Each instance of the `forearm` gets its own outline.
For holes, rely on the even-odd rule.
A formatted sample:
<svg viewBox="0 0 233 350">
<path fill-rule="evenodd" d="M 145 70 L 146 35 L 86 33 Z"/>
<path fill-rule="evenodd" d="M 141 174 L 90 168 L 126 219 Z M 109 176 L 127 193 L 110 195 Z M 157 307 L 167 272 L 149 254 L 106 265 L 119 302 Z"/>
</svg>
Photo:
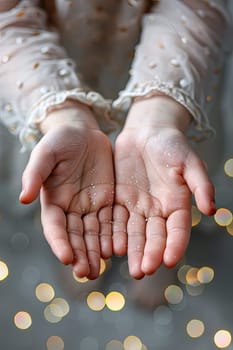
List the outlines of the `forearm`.
<svg viewBox="0 0 233 350">
<path fill-rule="evenodd" d="M 226 33 L 230 26 L 230 20 L 227 15 L 227 7 L 225 1 L 218 5 L 216 1 L 207 2 L 191 0 L 179 1 L 163 0 L 155 3 L 150 12 L 144 18 L 142 25 L 142 32 L 130 72 L 131 76 L 125 89 L 121 93 L 119 98 L 115 103 L 115 107 L 125 109 L 134 101 L 136 97 L 147 98 L 148 94 L 157 93 L 169 96 L 185 107 L 192 116 L 192 121 L 195 126 L 193 131 L 200 140 L 208 136 L 213 130 L 210 124 L 211 111 L 216 95 L 216 87 L 219 83 L 221 66 L 224 62 L 226 51 L 231 49 L 231 45 L 228 41 Z"/>
<path fill-rule="evenodd" d="M 1 77 L 0 86 L 1 93 L 0 100 L 0 120 L 7 126 L 10 131 L 19 136 L 21 142 L 24 148 L 32 149 L 41 137 L 41 130 L 44 134 L 44 121 L 51 115 L 50 111 L 59 109 L 69 101 L 79 104 L 84 104 L 92 108 L 95 115 L 102 115 L 107 118 L 110 107 L 109 102 L 96 92 L 90 92 L 84 87 L 75 71 L 74 62 L 69 58 L 65 49 L 60 43 L 59 33 L 50 27 L 45 11 L 39 7 L 39 1 L 35 0 L 30 1 L 23 0 L 7 2 L 0 12 L 1 58 L 0 73 Z M 72 112 L 69 102 L 69 113 L 63 114 L 62 118 L 58 117 L 56 112 L 56 122 L 73 118 L 77 112 L 79 121 L 82 115 L 80 106 Z M 85 112 L 85 124 L 89 118 Z M 91 120 L 91 125 L 96 127 L 96 123 Z M 55 118 L 53 118 L 53 127 L 55 124 Z"/>
</svg>

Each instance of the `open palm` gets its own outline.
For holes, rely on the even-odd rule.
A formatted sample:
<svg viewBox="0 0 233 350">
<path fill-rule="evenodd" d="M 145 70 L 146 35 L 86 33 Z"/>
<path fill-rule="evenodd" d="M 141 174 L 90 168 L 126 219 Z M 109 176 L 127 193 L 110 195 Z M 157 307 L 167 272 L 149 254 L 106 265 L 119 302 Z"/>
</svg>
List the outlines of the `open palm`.
<svg viewBox="0 0 233 350">
<path fill-rule="evenodd" d="M 111 224 L 112 216 L 112 207 L 114 186 L 112 156 L 112 150 L 109 140 L 101 131 L 94 129 L 84 129 L 68 126 L 55 128 L 46 134 L 33 150 L 27 166 L 23 175 L 23 193 L 20 198 L 23 203 L 30 203 L 40 194 L 42 223 L 45 236 L 54 253 L 63 263 L 68 264 L 72 263 L 74 271 L 78 277 L 86 276 L 91 279 L 96 278 L 99 273 L 100 256 L 107 258 L 111 256 L 112 252 Z"/>
<path fill-rule="evenodd" d="M 115 149 L 116 194 L 115 194 L 113 238 L 114 252 L 119 255 L 128 254 L 129 271 L 133 277 L 140 278 L 147 274 L 153 274 L 163 261 L 168 266 L 174 266 L 182 257 L 189 241 L 191 222 L 191 194 L 194 194 L 199 209 L 206 214 L 211 214 L 213 207 L 212 202 L 214 193 L 212 185 L 207 175 L 204 165 L 188 145 L 184 135 L 176 129 L 166 128 L 154 130 L 147 128 L 125 128 L 119 136 L 116 142 Z"/>
</svg>

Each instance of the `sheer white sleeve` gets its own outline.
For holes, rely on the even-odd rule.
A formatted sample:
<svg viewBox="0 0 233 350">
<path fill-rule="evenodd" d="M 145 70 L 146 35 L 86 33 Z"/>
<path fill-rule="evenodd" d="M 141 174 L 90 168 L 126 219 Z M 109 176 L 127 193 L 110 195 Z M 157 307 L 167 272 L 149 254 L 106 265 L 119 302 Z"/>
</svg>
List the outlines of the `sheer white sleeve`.
<svg viewBox="0 0 233 350">
<path fill-rule="evenodd" d="M 191 128 L 194 132 L 192 136 L 198 139 L 204 138 L 213 132 L 207 113 L 207 105 L 213 103 L 217 82 L 226 53 L 231 49 L 228 39 L 231 23 L 226 6 L 226 1 L 190 0 L 178 1 L 180 0 L 164 0 L 155 2 L 150 12 L 143 17 L 142 32 L 130 73 L 131 75 L 125 90 L 121 91 L 119 97 L 114 103 L 114 107 L 125 110 L 129 108 L 134 97 L 147 95 L 154 92 L 165 94 L 170 96 L 187 108 L 193 117 L 195 128 Z"/>
<path fill-rule="evenodd" d="M 88 91 L 82 84 L 75 71 L 74 63 L 68 57 L 66 52 L 60 44 L 57 32 L 48 27 L 46 16 L 45 12 L 38 6 L 39 1 L 33 0 L 24 0 L 20 1 L 1 1 L 0 8 L 0 95 L 0 119 L 8 128 L 13 133 L 18 135 L 24 148 L 32 148 L 41 136 L 40 133 L 39 123 L 46 117 L 46 113 L 49 107 L 62 103 L 67 99 L 72 99 L 80 101 L 92 106 L 96 113 L 101 109 L 101 114 L 108 118 L 111 105 L 109 101 L 104 99 L 101 95 L 96 92 Z"/>
</svg>

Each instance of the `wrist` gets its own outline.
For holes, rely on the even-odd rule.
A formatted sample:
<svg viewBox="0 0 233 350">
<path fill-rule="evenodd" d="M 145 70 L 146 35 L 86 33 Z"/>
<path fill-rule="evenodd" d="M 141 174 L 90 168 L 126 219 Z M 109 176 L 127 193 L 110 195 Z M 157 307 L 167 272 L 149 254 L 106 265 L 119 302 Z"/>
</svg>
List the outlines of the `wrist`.
<svg viewBox="0 0 233 350">
<path fill-rule="evenodd" d="M 188 110 L 179 103 L 170 97 L 165 95 L 153 95 L 153 96 L 141 98 L 136 98 L 130 109 L 126 122 L 126 127 L 135 128 L 139 127 L 146 126 L 153 128 L 174 128 L 178 129 L 183 132 L 189 127 L 192 117 Z"/>
<path fill-rule="evenodd" d="M 62 105 L 54 106 L 49 109 L 48 110 L 46 118 L 40 123 L 40 129 L 43 134 L 46 134 L 50 129 L 54 129 L 55 126 L 65 125 L 77 127 L 82 128 L 90 128 L 99 129 L 98 124 L 96 120 L 90 107 L 80 102 L 76 101 L 67 100 Z"/>
</svg>

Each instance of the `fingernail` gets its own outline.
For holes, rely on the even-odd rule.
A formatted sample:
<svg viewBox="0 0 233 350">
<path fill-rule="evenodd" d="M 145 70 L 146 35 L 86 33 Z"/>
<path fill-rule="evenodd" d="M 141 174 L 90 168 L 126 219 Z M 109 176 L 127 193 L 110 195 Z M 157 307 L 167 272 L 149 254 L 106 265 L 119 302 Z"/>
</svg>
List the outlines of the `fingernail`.
<svg viewBox="0 0 233 350">
<path fill-rule="evenodd" d="M 25 191 L 23 188 L 19 196 L 19 200 L 21 200 L 21 199 L 24 195 Z"/>
</svg>

